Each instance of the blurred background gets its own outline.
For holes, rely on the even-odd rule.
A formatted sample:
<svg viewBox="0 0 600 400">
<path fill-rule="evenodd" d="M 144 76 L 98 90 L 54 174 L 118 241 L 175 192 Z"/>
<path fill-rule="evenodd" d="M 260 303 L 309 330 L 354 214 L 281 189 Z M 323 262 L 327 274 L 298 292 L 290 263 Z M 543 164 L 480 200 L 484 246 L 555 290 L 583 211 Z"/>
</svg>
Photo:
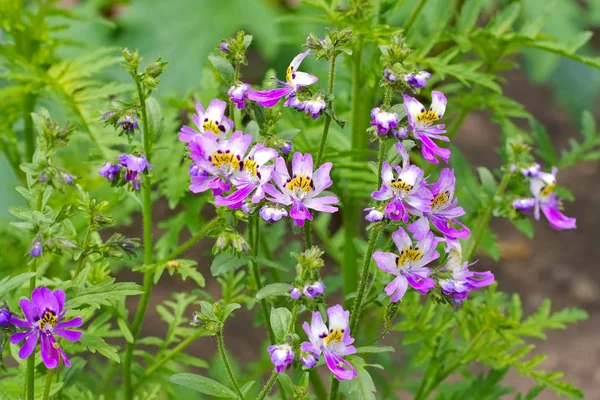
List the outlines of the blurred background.
<svg viewBox="0 0 600 400">
<path fill-rule="evenodd" d="M 77 17 L 65 24 L 59 35 L 74 43 L 56 49 L 60 58 L 72 58 L 104 46 L 137 49 L 149 62 L 160 56 L 171 63 L 163 76 L 158 96 L 164 104 L 178 105 L 176 101 L 198 90 L 212 78 L 205 68 L 207 55 L 224 39 L 243 29 L 255 37 L 247 66 L 242 72 L 246 82 L 260 83 L 268 67 L 282 72 L 292 57 L 298 53 L 308 33 L 323 34 L 324 27 L 315 16 L 315 11 L 298 0 L 141 0 L 121 1 L 94 0 L 63 0 L 58 3 Z M 600 168 L 598 163 L 589 162 L 561 171 L 557 179 L 575 195 L 576 201 L 566 205 L 566 214 L 578 219 L 578 230 L 555 232 L 543 221 L 534 224 L 536 234 L 532 242 L 505 221 L 495 221 L 501 262 L 480 254 L 479 268 L 493 270 L 502 291 L 521 293 L 526 310 L 535 310 L 543 298 L 551 297 L 555 309 L 575 306 L 585 308 L 590 314 L 590 319 L 565 332 L 553 332 L 547 341 L 537 343 L 539 352 L 549 356 L 545 364 L 549 369 L 561 370 L 591 399 L 600 399 L 600 252 L 597 229 L 600 223 Z M 504 75 L 503 92 L 522 104 L 547 130 L 556 149 L 566 148 L 569 137 L 579 136 L 581 112 L 586 109 L 598 116 L 598 95 L 600 91 L 600 73 L 591 67 L 556 55 L 530 50 L 515 58 L 521 68 Z M 585 29 L 597 34 L 581 52 L 591 55 L 600 55 L 600 0 L 556 0 L 544 32 L 567 42 Z M 496 149 L 499 144 L 500 128 L 492 122 L 490 113 L 473 111 L 467 117 L 454 142 L 473 165 L 494 168 L 501 164 Z M 252 317 L 246 311 L 226 327 L 225 333 L 230 350 L 242 361 L 254 360 L 264 349 L 248 344 L 257 343 L 267 337 L 261 329 L 247 329 Z M 23 201 L 14 190 L 18 180 L 3 153 L 0 157 L 0 223 L 5 227 L 11 219 L 8 208 Z M 144 334 L 161 334 L 163 326 L 150 321 L 159 318 L 153 306 L 169 298 L 172 292 L 192 288 L 193 283 L 164 279 L 160 286 L 155 286 Z M 398 0 L 399 4 L 388 24 L 401 27 L 417 0 Z M 548 6 L 548 0 L 522 0 L 523 20 L 531 19 Z M 210 243 L 204 242 L 188 252 L 185 256 L 199 260 L 200 269 L 210 264 Z M 141 237 L 140 216 L 134 213 L 131 218 L 123 216 L 124 226 L 117 229 L 131 236 Z M 208 359 L 214 354 L 214 346 L 204 339 L 190 348 L 190 353 Z M 102 80 L 126 82 L 127 76 L 116 66 L 102 73 Z M 161 220 L 173 214 L 165 199 L 155 204 L 155 219 Z M 308 60 L 305 70 L 324 77 L 322 66 Z M 509 383 L 519 387 L 531 387 L 531 383 L 513 374 Z M 141 274 L 123 270 L 119 279 L 141 281 Z M 511 1 L 487 1 L 491 15 L 498 6 Z M 444 0 L 428 1 L 427 8 L 444 7 Z M 539 398 L 551 400 L 555 396 L 546 390 Z M 211 278 L 207 282 L 207 290 L 218 294 L 219 288 L 211 289 Z M 343 64 L 338 73 L 342 76 L 350 74 Z M 347 89 L 342 82 L 340 89 L 342 97 Z M 12 264 L 8 256 L 0 262 Z"/>
</svg>

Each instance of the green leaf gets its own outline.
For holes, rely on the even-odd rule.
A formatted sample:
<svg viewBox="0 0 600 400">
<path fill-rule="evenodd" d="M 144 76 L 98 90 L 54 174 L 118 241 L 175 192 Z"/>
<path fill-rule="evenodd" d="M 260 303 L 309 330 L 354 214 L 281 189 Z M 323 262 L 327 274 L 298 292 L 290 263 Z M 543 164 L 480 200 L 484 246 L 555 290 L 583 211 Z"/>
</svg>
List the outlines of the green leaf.
<svg viewBox="0 0 600 400">
<path fill-rule="evenodd" d="M 356 350 L 356 354 L 372 354 L 388 352 L 395 352 L 395 349 L 391 346 L 364 346 L 362 347 L 357 347 Z"/>
<path fill-rule="evenodd" d="M 499 37 L 512 27 L 512 26 L 516 21 L 520 14 L 521 10 L 521 5 L 518 3 L 512 3 L 493 18 L 487 28 L 494 36 Z"/>
<path fill-rule="evenodd" d="M 82 346 L 92 353 L 99 353 L 105 357 L 117 363 L 121 363 L 120 362 L 118 347 L 107 344 L 102 337 L 92 334 L 88 333 L 84 331 L 82 335 L 77 343 L 77 346 Z"/>
<path fill-rule="evenodd" d="M 289 295 L 290 289 L 289 291 L 290 285 L 285 283 L 272 283 L 274 284 L 269 284 L 265 286 L 256 293 L 256 298 L 260 300 L 268 297 Z"/>
<path fill-rule="evenodd" d="M 248 263 L 248 260 L 244 258 L 241 258 L 230 253 L 220 253 L 214 258 L 210 268 L 212 276 L 217 276 L 222 275 L 230 271 L 235 270 Z"/>
<path fill-rule="evenodd" d="M 128 326 L 126 321 L 122 318 L 118 318 L 117 320 L 117 324 L 121 332 L 128 343 L 134 343 L 135 340 Z"/>
<path fill-rule="evenodd" d="M 156 140 L 162 127 L 163 121 L 162 109 L 158 101 L 154 97 L 150 97 L 146 99 L 146 109 L 148 120 L 148 124 L 149 134 L 152 141 Z"/>
<path fill-rule="evenodd" d="M 349 398 L 353 400 L 376 400 L 375 394 L 376 392 L 376 388 L 373 380 L 366 368 L 365 362 L 361 357 L 352 356 L 349 360 L 356 370 L 358 377 L 350 381 L 349 386 Z"/>
<path fill-rule="evenodd" d="M 545 161 L 550 165 L 557 165 L 558 161 L 557 156 L 552 145 L 552 141 L 545 128 L 545 127 L 535 120 L 533 118 L 530 122 L 531 127 L 533 136 L 538 146 L 537 150 L 537 154 Z"/>
<path fill-rule="evenodd" d="M 169 380 L 173 383 L 186 387 L 207 395 L 222 398 L 228 398 L 237 399 L 237 395 L 232 390 L 220 383 L 212 379 L 199 375 L 188 373 L 180 373 L 171 376 Z"/>
<path fill-rule="evenodd" d="M 270 316 L 271 325 L 274 333 L 278 341 L 280 341 L 285 337 L 291 318 L 291 312 L 287 308 L 281 307 L 279 308 L 272 308 Z"/>
<path fill-rule="evenodd" d="M 487 0 L 468 0 L 464 2 L 464 3 L 460 11 L 460 13 L 456 23 L 456 28 L 459 33 L 465 34 L 472 30 L 475 26 L 478 18 L 484 6 L 487 2 Z"/>
<path fill-rule="evenodd" d="M 102 305 L 109 305 L 114 301 L 122 301 L 126 296 L 137 295 L 143 293 L 142 287 L 132 282 L 124 282 L 114 283 L 114 279 L 109 279 L 97 285 L 83 288 L 74 296 L 70 300 L 70 307 L 75 309 L 83 305 L 88 305 L 96 308 Z"/>
<path fill-rule="evenodd" d="M 227 305 L 223 310 L 221 314 L 221 322 L 225 322 L 225 321 L 234 310 L 241 308 L 241 305 L 237 303 L 230 303 L 232 304 L 227 304 Z"/>
<path fill-rule="evenodd" d="M 227 84 L 232 84 L 234 77 L 234 69 L 230 62 L 226 58 L 211 53 L 208 57 L 209 61 Z"/>
<path fill-rule="evenodd" d="M 256 382 L 257 381 L 250 381 L 246 383 L 241 387 L 242 394 L 246 397 L 248 396 L 248 393 Z"/>
<path fill-rule="evenodd" d="M 490 195 L 494 195 L 497 189 L 497 184 L 495 179 L 492 173 L 485 167 L 478 167 L 477 169 L 482 185 L 485 189 Z"/>
<path fill-rule="evenodd" d="M 13 277 L 7 276 L 0 280 L 0 299 L 4 298 L 8 292 L 23 285 L 24 283 L 29 281 L 29 278 L 36 274 L 32 272 L 26 272 Z"/>
</svg>

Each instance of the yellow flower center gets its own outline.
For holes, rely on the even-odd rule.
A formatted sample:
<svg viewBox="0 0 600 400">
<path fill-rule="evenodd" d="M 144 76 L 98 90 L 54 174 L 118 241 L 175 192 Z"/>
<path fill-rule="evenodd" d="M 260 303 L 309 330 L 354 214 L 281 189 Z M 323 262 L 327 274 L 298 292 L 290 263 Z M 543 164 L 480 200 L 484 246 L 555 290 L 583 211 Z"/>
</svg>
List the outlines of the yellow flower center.
<svg viewBox="0 0 600 400">
<path fill-rule="evenodd" d="M 396 190 L 402 190 L 406 192 L 410 191 L 413 187 L 413 186 L 399 179 L 400 180 L 393 180 L 391 183 L 392 188 Z"/>
<path fill-rule="evenodd" d="M 293 78 L 294 78 L 294 71 L 292 67 L 293 66 L 289 66 L 286 71 L 286 80 L 290 83 L 291 83 Z"/>
<path fill-rule="evenodd" d="M 332 340 L 336 343 L 340 343 L 343 338 L 343 334 L 341 330 L 337 329 L 335 329 L 327 335 L 324 339 L 325 344 L 329 344 Z"/>
<path fill-rule="evenodd" d="M 547 185 L 541 190 L 542 197 L 543 195 L 544 197 L 548 196 L 554 192 L 556 185 L 555 183 L 551 183 Z"/>
<path fill-rule="evenodd" d="M 221 133 L 221 131 L 217 123 L 214 121 L 206 119 L 203 124 L 203 127 L 205 132 L 210 131 L 214 133 L 216 135 L 220 133 Z"/>
<path fill-rule="evenodd" d="M 431 110 L 424 111 L 418 114 L 417 116 L 417 120 L 418 122 L 422 122 L 430 124 L 438 120 L 439 119 L 439 115 L 435 111 L 430 109 Z"/>
<path fill-rule="evenodd" d="M 431 204 L 431 208 L 435 208 L 443 206 L 448 203 L 449 199 L 450 196 L 448 191 L 446 191 L 439 193 L 433 200 Z"/>
<path fill-rule="evenodd" d="M 297 189 L 299 189 L 305 192 L 308 192 L 312 190 L 312 183 L 310 178 L 305 177 L 301 176 L 294 177 L 291 181 L 286 184 L 286 188 L 291 191 L 293 191 Z"/>
<path fill-rule="evenodd" d="M 256 177 L 257 175 L 257 162 L 251 159 L 248 159 L 244 161 L 243 166 L 244 170 L 248 172 L 251 176 Z"/>
<path fill-rule="evenodd" d="M 213 153 L 210 159 L 214 166 L 221 168 L 228 165 L 234 170 L 239 169 L 240 165 L 240 161 L 238 157 L 232 153 L 228 151 L 224 153 L 221 152 Z"/>
<path fill-rule="evenodd" d="M 420 250 L 416 249 L 412 249 L 412 247 L 408 249 L 401 252 L 400 256 L 398 257 L 397 264 L 398 266 L 402 266 L 408 262 L 411 261 L 416 261 L 420 260 L 423 256 L 423 254 Z"/>
<path fill-rule="evenodd" d="M 39 325 L 40 329 L 45 330 L 46 330 L 47 325 L 50 325 L 51 329 L 55 328 L 57 323 L 57 316 L 53 313 L 49 310 L 45 311 L 42 317 L 39 321 Z"/>
</svg>

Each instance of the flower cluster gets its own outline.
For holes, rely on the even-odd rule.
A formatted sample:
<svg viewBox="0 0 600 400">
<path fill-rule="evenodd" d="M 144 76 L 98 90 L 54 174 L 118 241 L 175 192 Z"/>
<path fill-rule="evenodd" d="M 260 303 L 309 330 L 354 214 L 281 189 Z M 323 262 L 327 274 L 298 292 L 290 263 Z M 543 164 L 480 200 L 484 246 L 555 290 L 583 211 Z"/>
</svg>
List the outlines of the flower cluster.
<svg viewBox="0 0 600 400">
<path fill-rule="evenodd" d="M 562 204 L 555 193 L 557 168 L 552 168 L 551 173 L 542 172 L 539 163 L 521 171 L 524 176 L 530 180 L 530 192 L 534 197 L 515 200 L 512 206 L 517 210 L 527 214 L 533 211 L 534 218 L 539 221 L 540 215 L 540 209 L 543 212 L 551 227 L 557 230 L 572 229 L 576 229 L 576 219 L 565 216 L 562 212 Z"/>
<path fill-rule="evenodd" d="M 100 175 L 112 182 L 116 180 L 118 182 L 121 178 L 121 172 L 124 171 L 123 178 L 125 182 L 131 182 L 131 185 L 134 190 L 139 190 L 141 186 L 140 174 L 144 173 L 152 169 L 152 164 L 149 163 L 144 155 L 129 154 L 131 155 L 124 154 L 118 157 L 118 164 L 111 164 L 110 162 L 106 162 L 98 171 Z"/>
<path fill-rule="evenodd" d="M 290 297 L 295 300 L 299 299 L 303 295 L 310 299 L 313 299 L 323 294 L 326 288 L 322 281 L 317 281 L 310 284 L 304 286 L 302 290 L 293 286 L 290 286 Z"/>
</svg>

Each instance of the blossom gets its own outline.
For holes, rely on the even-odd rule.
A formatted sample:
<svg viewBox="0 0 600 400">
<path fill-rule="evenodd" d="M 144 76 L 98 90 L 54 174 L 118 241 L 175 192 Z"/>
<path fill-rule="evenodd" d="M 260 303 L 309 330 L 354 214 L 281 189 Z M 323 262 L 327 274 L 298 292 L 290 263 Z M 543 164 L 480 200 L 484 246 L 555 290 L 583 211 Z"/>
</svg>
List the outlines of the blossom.
<svg viewBox="0 0 600 400">
<path fill-rule="evenodd" d="M 304 287 L 303 294 L 307 297 L 311 299 L 313 299 L 323 294 L 323 293 L 326 288 L 326 286 L 320 281 L 318 281 Z"/>
<path fill-rule="evenodd" d="M 330 174 L 332 162 L 323 163 L 313 174 L 313 159 L 311 155 L 298 152 L 293 155 L 292 166 L 292 176 L 290 176 L 284 159 L 280 156 L 276 159 L 273 179 L 279 190 L 270 184 L 265 184 L 265 192 L 272 197 L 267 200 L 287 206 L 291 205 L 290 216 L 299 227 L 303 226 L 306 219 L 311 220 L 313 218 L 308 209 L 332 213 L 339 210 L 331 204 L 338 203 L 338 198 L 332 195 L 324 196 L 319 196 L 323 191 L 332 185 Z"/>
<path fill-rule="evenodd" d="M 369 207 L 364 209 L 364 211 L 368 211 L 367 215 L 365 217 L 366 220 L 370 222 L 378 222 L 382 220 L 386 217 L 385 212 L 381 209 L 374 207 Z"/>
<path fill-rule="evenodd" d="M 125 181 L 132 181 L 136 180 L 138 174 L 142 173 L 146 170 L 151 170 L 153 165 L 148 163 L 146 157 L 143 155 L 128 155 L 124 154 L 119 157 L 119 161 L 122 167 L 126 168 L 125 177 Z"/>
<path fill-rule="evenodd" d="M 325 324 L 319 311 L 313 311 L 312 316 L 311 325 L 304 321 L 303 328 L 309 338 L 309 342 L 302 342 L 301 347 L 302 355 L 301 360 L 305 366 L 310 367 L 316 365 L 316 361 L 321 354 L 324 355 L 327 366 L 338 380 L 349 380 L 358 376 L 355 369 L 344 357 L 355 353 L 356 349 L 352 344 L 355 340 L 350 336 L 349 319 L 349 311 L 345 311 L 341 305 L 336 305 L 327 309 L 328 319 L 328 325 Z"/>
<path fill-rule="evenodd" d="M 98 170 L 99 174 L 104 177 L 108 179 L 109 181 L 113 181 L 118 175 L 121 169 L 121 166 L 117 164 L 111 164 L 110 162 L 106 162 L 103 167 Z"/>
<path fill-rule="evenodd" d="M 190 142 L 195 138 L 200 136 L 205 133 L 210 132 L 218 139 L 223 139 L 233 128 L 233 122 L 224 115 L 227 107 L 227 103 L 218 99 L 213 99 L 205 111 L 200 101 L 195 105 L 196 111 L 192 119 L 198 130 L 184 125 L 179 132 L 179 140 L 186 143 Z"/>
<path fill-rule="evenodd" d="M 392 133 L 398 126 L 399 120 L 397 114 L 389 111 L 385 111 L 378 107 L 371 109 L 371 120 L 370 124 L 376 126 L 378 133 L 382 135 L 388 134 L 392 129 Z"/>
<path fill-rule="evenodd" d="M 276 344 L 268 347 L 268 351 L 270 355 L 272 361 L 275 366 L 277 372 L 280 373 L 284 371 L 286 366 L 292 363 L 294 358 L 294 353 L 291 346 L 288 344 Z"/>
<path fill-rule="evenodd" d="M 431 74 L 425 71 L 421 71 L 417 73 L 416 74 L 412 72 L 404 75 L 404 78 L 407 83 L 414 88 L 420 88 L 425 87 L 427 83 L 427 79 L 429 79 L 431 75 Z"/>
<path fill-rule="evenodd" d="M 10 337 L 11 344 L 15 344 L 25 340 L 25 343 L 18 354 L 21 359 L 28 358 L 34 350 L 39 337 L 42 360 L 47 368 L 52 369 L 57 367 L 62 357 L 66 366 L 70 368 L 70 362 L 56 340 L 55 335 L 72 342 L 78 341 L 81 336 L 81 332 L 66 329 L 82 326 L 82 319 L 78 317 L 64 322 L 60 322 L 64 317 L 67 310 L 64 306 L 65 300 L 65 292 L 61 290 L 52 291 L 44 286 L 33 290 L 31 299 L 22 299 L 19 303 L 24 314 L 25 321 L 15 317 L 11 317 L 11 323 L 17 327 L 29 330 L 16 333 Z"/>
<path fill-rule="evenodd" d="M 393 72 L 390 68 L 386 68 L 383 72 L 383 80 L 389 82 L 396 82 L 397 78 Z"/>
<path fill-rule="evenodd" d="M 385 288 L 386 293 L 390 298 L 390 302 L 397 302 L 402 299 L 409 285 L 424 295 L 435 286 L 433 279 L 429 278 L 430 270 L 426 265 L 439 257 L 436 247 L 440 240 L 435 238 L 432 232 L 428 232 L 422 240 L 419 240 L 415 246 L 408 235 L 401 226 L 397 231 L 392 234 L 392 238 L 400 254 L 377 251 L 374 253 L 373 257 L 378 267 L 383 271 L 396 276 Z"/>
<path fill-rule="evenodd" d="M 409 214 L 418 215 L 431 211 L 431 204 L 433 200 L 433 196 L 429 190 L 425 185 L 425 181 L 423 177 L 424 171 L 420 168 L 414 165 L 410 165 L 409 157 L 403 146 L 399 143 L 396 147 L 400 152 L 403 159 L 403 163 L 402 167 L 395 165 L 390 165 L 387 161 L 382 164 L 382 185 L 379 191 L 374 191 L 371 195 L 375 200 L 384 201 L 389 201 L 385 207 L 384 211 L 386 216 L 393 220 L 401 220 L 406 223 L 409 218 Z"/>
<path fill-rule="evenodd" d="M 229 53 L 228 44 L 226 41 L 222 41 L 224 42 L 221 42 L 219 47 L 221 51 L 225 53 Z"/>
<path fill-rule="evenodd" d="M 244 109 L 246 106 L 246 99 L 248 98 L 248 94 L 251 89 L 250 85 L 245 83 L 241 83 L 231 87 L 228 92 L 231 101 L 235 103 L 238 109 Z"/>
<path fill-rule="evenodd" d="M 256 102 L 261 106 L 269 108 L 274 106 L 282 97 L 289 96 L 297 91 L 301 87 L 308 86 L 315 83 L 318 79 L 317 77 L 304 72 L 298 71 L 298 68 L 305 57 L 310 54 L 310 49 L 294 57 L 286 71 L 286 82 L 279 81 L 283 86 L 283 87 L 275 89 L 260 91 L 251 90 L 248 96 L 249 99 Z"/>
<path fill-rule="evenodd" d="M 231 187 L 231 179 L 235 173 L 241 169 L 242 165 L 242 159 L 252 141 L 252 135 L 245 135 L 240 131 L 234 132 L 229 140 L 219 140 L 213 135 L 199 135 L 189 145 L 191 152 L 190 156 L 196 164 L 195 175 L 191 175 L 191 181 L 190 190 L 194 193 L 200 193 L 212 188 L 213 195 L 219 195 L 223 192 L 229 191 Z"/>
<path fill-rule="evenodd" d="M 289 216 L 286 209 L 276 204 L 268 204 L 264 206 L 259 210 L 260 216 L 266 221 L 272 223 L 279 221 L 281 218 Z"/>
<path fill-rule="evenodd" d="M 276 150 L 265 147 L 263 143 L 259 143 L 252 148 L 247 156 L 240 164 L 239 170 L 232 175 L 231 181 L 237 190 L 228 196 L 224 197 L 218 196 L 215 202 L 216 206 L 228 206 L 231 208 L 240 208 L 244 200 L 252 194 L 251 199 L 252 203 L 258 203 L 265 197 L 263 188 L 266 183 L 270 181 L 273 171 L 273 165 L 268 166 L 264 165 L 278 155 Z"/>
<path fill-rule="evenodd" d="M 404 106 L 407 114 L 407 118 L 415 139 L 421 142 L 423 158 L 432 163 L 438 163 L 436 155 L 440 157 L 447 163 L 450 156 L 450 150 L 437 146 L 432 139 L 440 140 L 449 142 L 448 137 L 441 135 L 446 132 L 443 124 L 432 126 L 434 122 L 442 118 L 445 112 L 447 101 L 443 93 L 436 91 L 432 91 L 432 101 L 429 111 L 416 99 L 403 94 L 404 102 Z"/>
<path fill-rule="evenodd" d="M 290 289 L 290 297 L 295 300 L 299 299 L 301 297 L 302 293 L 299 289 L 293 286 L 290 286 L 289 291 Z"/>
<path fill-rule="evenodd" d="M 6 308 L 0 308 L 0 328 L 5 328 L 10 324 L 12 315 L 10 311 Z"/>
<path fill-rule="evenodd" d="M 445 265 L 441 269 L 441 271 L 448 271 L 452 273 L 451 278 L 438 280 L 440 287 L 443 293 L 452 297 L 455 304 L 460 305 L 467 297 L 470 291 L 478 289 L 482 287 L 488 286 L 494 283 L 494 276 L 490 271 L 482 272 L 474 272 L 469 270 L 469 266 L 468 261 L 462 262 L 462 250 L 459 240 L 447 240 L 447 250 L 449 255 Z"/>
<path fill-rule="evenodd" d="M 134 116 L 127 115 L 122 119 L 118 121 L 118 125 L 121 127 L 124 132 L 132 132 L 136 129 L 138 128 L 138 121 L 136 117 Z"/>
<path fill-rule="evenodd" d="M 327 104 L 319 92 L 315 97 L 305 100 L 300 101 L 294 94 L 291 94 L 284 104 L 285 107 L 295 108 L 300 111 L 304 112 L 311 116 L 314 119 L 318 118 L 326 108 Z"/>
<path fill-rule="evenodd" d="M 467 238 L 470 232 L 469 228 L 454 219 L 465 214 L 464 208 L 457 206 L 458 200 L 454 196 L 456 181 L 453 170 L 446 168 L 440 174 L 438 182 L 434 184 L 428 185 L 433 196 L 431 204 L 431 211 L 426 213 L 414 223 L 408 226 L 408 230 L 413 232 L 415 239 L 422 239 L 429 230 L 429 220 L 447 238 L 453 239 L 460 238 Z M 453 226 L 458 224 L 458 227 Z"/>
<path fill-rule="evenodd" d="M 42 242 L 41 237 L 42 236 L 38 235 L 32 244 L 29 251 L 30 256 L 36 258 L 41 256 L 43 251 L 43 246 Z"/>
<path fill-rule="evenodd" d="M 539 221 L 540 215 L 540 209 L 542 210 L 551 227 L 557 230 L 572 229 L 576 229 L 576 219 L 565 216 L 562 212 L 562 204 L 555 194 L 557 168 L 553 167 L 551 173 L 542 172 L 540 166 L 537 164 L 529 168 L 522 170 L 523 175 L 530 178 L 530 191 L 534 197 L 533 198 L 519 199 L 513 203 L 513 207 L 521 212 L 528 213 L 532 211 L 535 219 Z"/>
<path fill-rule="evenodd" d="M 287 155 L 288 154 L 291 152 L 292 148 L 292 142 L 290 141 L 285 141 L 283 145 L 281 146 L 276 146 L 282 153 Z"/>
</svg>

